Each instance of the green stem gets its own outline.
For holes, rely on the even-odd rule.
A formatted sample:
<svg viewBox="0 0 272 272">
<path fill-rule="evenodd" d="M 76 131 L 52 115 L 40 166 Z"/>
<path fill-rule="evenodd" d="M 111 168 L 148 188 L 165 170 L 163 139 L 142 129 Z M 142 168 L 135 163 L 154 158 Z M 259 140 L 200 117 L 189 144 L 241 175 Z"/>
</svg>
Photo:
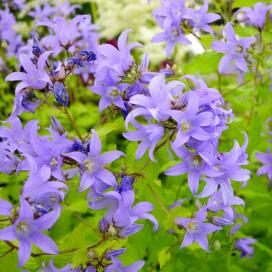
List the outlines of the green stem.
<svg viewBox="0 0 272 272">
<path fill-rule="evenodd" d="M 228 3 L 228 20 L 231 21 L 232 15 L 232 0 L 229 0 Z"/>
<path fill-rule="evenodd" d="M 73 118 L 66 107 L 64 107 L 64 112 L 69 120 L 77 135 L 83 144 L 84 140 L 84 139 L 81 134 Z"/>
<path fill-rule="evenodd" d="M 147 186 L 148 188 L 151 192 L 154 197 L 157 201 L 159 205 L 165 213 L 167 216 L 169 213 L 169 211 L 168 210 L 163 203 L 155 191 L 149 183 Z"/>
</svg>

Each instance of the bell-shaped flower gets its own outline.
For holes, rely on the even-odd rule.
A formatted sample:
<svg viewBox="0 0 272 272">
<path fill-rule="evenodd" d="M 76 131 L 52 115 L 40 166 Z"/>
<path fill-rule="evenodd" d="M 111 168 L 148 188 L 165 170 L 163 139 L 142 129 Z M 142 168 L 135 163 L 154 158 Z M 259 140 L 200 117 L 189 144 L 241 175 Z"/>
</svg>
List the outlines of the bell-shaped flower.
<svg viewBox="0 0 272 272">
<path fill-rule="evenodd" d="M 77 162 L 81 171 L 81 181 L 79 191 L 83 191 L 92 186 L 96 183 L 104 183 L 110 186 L 116 186 L 116 181 L 115 176 L 108 170 L 102 167 L 105 165 L 115 160 L 124 155 L 124 153 L 120 151 L 112 151 L 101 154 L 101 142 L 97 133 L 92 129 L 92 137 L 90 143 L 89 150 L 87 154 L 80 152 L 74 152 L 66 153 L 65 156 L 69 157 Z"/>
<path fill-rule="evenodd" d="M 58 250 L 56 245 L 52 239 L 42 233 L 41 231 L 46 230 L 50 228 L 54 225 L 60 214 L 60 210 L 58 209 L 50 212 L 35 220 L 33 213 L 32 208 L 28 202 L 21 196 L 20 199 L 20 205 L 19 216 L 14 223 L 14 224 L 5 228 L 0 230 L 0 240 L 8 241 L 19 240 L 19 246 L 18 250 L 19 260 L 18 266 L 20 267 L 27 262 L 31 254 L 32 248 L 31 243 L 33 243 L 43 251 L 49 254 L 57 254 Z"/>
<path fill-rule="evenodd" d="M 25 54 L 21 54 L 20 57 L 20 63 L 24 69 L 25 72 L 15 72 L 10 74 L 6 77 L 6 81 L 22 81 L 16 86 L 15 93 L 18 94 L 23 88 L 43 89 L 49 84 L 51 85 L 52 83 L 48 74 L 44 69 L 49 56 L 52 52 L 53 51 L 47 51 L 40 55 L 36 66 L 32 61 L 31 58 Z"/>
</svg>

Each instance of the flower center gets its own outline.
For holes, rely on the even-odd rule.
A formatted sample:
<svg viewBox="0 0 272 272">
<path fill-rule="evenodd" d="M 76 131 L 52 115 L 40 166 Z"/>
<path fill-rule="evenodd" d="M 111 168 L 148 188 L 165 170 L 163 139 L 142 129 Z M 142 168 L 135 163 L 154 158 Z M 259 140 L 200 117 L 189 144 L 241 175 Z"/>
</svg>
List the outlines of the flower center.
<svg viewBox="0 0 272 272">
<path fill-rule="evenodd" d="M 137 65 L 133 64 L 125 73 L 125 74 L 121 82 L 124 83 L 134 84 L 136 81 L 140 78 L 141 74 L 138 70 L 138 69 Z"/>
<path fill-rule="evenodd" d="M 50 166 L 57 166 L 58 164 L 58 162 L 56 158 L 54 157 L 51 159 Z"/>
<path fill-rule="evenodd" d="M 242 46 L 238 44 L 238 45 L 235 46 L 235 52 L 241 54 L 243 51 L 243 47 Z"/>
<path fill-rule="evenodd" d="M 84 166 L 87 172 L 90 173 L 94 171 L 96 167 L 96 163 L 90 159 L 86 160 L 84 160 Z"/>
<path fill-rule="evenodd" d="M 192 166 L 196 166 L 196 167 L 201 165 L 202 163 L 202 158 L 198 155 L 194 155 L 196 156 L 192 156 L 191 161 Z"/>
<path fill-rule="evenodd" d="M 184 19 L 186 20 L 181 21 L 180 26 L 180 28 L 184 34 L 189 34 L 191 33 L 193 28 L 191 24 L 188 19 Z"/>
<path fill-rule="evenodd" d="M 190 122 L 186 121 L 183 121 L 181 125 L 181 128 L 183 132 L 187 132 L 191 127 L 191 126 Z"/>
<path fill-rule="evenodd" d="M 117 236 L 118 232 L 117 228 L 111 224 L 110 223 L 108 230 L 108 234 L 111 236 Z"/>
<path fill-rule="evenodd" d="M 23 234 L 27 234 L 29 231 L 29 227 L 25 221 L 21 221 L 21 223 L 20 221 L 16 227 L 16 231 L 21 233 Z"/>
<path fill-rule="evenodd" d="M 192 221 L 188 223 L 187 227 L 189 232 L 194 233 L 201 233 L 201 226 L 199 222 Z"/>
<path fill-rule="evenodd" d="M 219 171 L 221 167 L 221 165 L 220 164 L 216 164 L 212 167 L 216 170 Z"/>
<path fill-rule="evenodd" d="M 119 95 L 119 90 L 118 89 L 114 89 L 110 91 L 110 96 L 112 99 L 116 99 Z"/>
</svg>

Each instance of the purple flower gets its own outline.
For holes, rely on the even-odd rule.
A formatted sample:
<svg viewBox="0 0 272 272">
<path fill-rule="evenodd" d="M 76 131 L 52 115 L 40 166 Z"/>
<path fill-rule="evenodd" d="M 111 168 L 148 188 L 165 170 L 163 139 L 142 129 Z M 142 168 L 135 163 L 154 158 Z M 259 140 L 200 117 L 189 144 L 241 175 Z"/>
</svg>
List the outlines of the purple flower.
<svg viewBox="0 0 272 272">
<path fill-rule="evenodd" d="M 57 102 L 62 105 L 66 107 L 68 107 L 69 103 L 69 96 L 65 87 L 63 83 L 61 82 L 55 82 L 53 87 L 53 91 Z"/>
<path fill-rule="evenodd" d="M 209 4 L 208 0 L 204 0 L 204 4 L 197 10 L 189 9 L 188 14 L 186 17 L 189 19 L 193 20 L 194 22 L 195 31 L 198 32 L 201 30 L 202 30 L 209 33 L 213 35 L 213 31 L 211 27 L 209 24 L 218 20 L 221 18 L 220 15 L 213 13 L 207 13 L 208 11 L 208 4 Z"/>
<path fill-rule="evenodd" d="M 102 97 L 99 102 L 99 110 L 100 112 L 112 104 L 113 104 L 119 108 L 126 110 L 126 109 L 122 96 L 124 92 L 128 86 L 127 84 L 116 84 L 114 80 L 111 79 L 110 75 L 107 75 L 109 76 L 105 78 L 105 85 L 96 85 L 92 87 L 91 88 L 92 91 L 97 94 L 101 95 Z"/>
<path fill-rule="evenodd" d="M 10 12 L 8 8 L 4 10 L 0 10 L 0 35 L 1 41 L 6 41 L 8 45 L 6 50 L 7 52 L 7 56 L 9 57 L 13 56 L 18 53 L 20 46 L 22 46 L 22 37 L 16 33 L 14 29 L 14 24 L 15 26 L 16 22 L 14 15 Z"/>
<path fill-rule="evenodd" d="M 18 266 L 20 267 L 27 262 L 31 254 L 31 243 L 33 243 L 37 246 L 43 251 L 49 254 L 58 254 L 58 249 L 52 239 L 40 232 L 43 230 L 47 230 L 55 223 L 59 216 L 60 210 L 55 210 L 48 213 L 37 219 L 34 219 L 33 214 L 32 208 L 26 200 L 21 196 L 20 199 L 20 205 L 19 216 L 13 225 L 12 225 L 0 230 L 0 239 L 7 241 L 19 240 L 19 248 L 18 252 L 19 256 L 19 261 Z"/>
<path fill-rule="evenodd" d="M 6 216 L 10 216 L 12 212 L 12 208 L 13 208 L 11 203 L 7 201 L 0 198 L 0 215 Z"/>
<path fill-rule="evenodd" d="M 220 61 L 218 71 L 222 74 L 226 73 L 229 69 L 230 66 L 238 69 L 242 72 L 248 72 L 248 69 L 246 61 L 246 54 L 248 49 L 252 43 L 256 40 L 254 37 L 250 37 L 238 39 L 237 38 L 231 23 L 228 22 L 225 27 L 225 33 L 227 42 L 215 41 L 212 43 L 212 47 L 215 51 L 226 54 Z"/>
<path fill-rule="evenodd" d="M 176 165 L 167 170 L 164 174 L 172 176 L 177 176 L 185 173 L 188 172 L 188 184 L 190 189 L 193 194 L 196 194 L 199 184 L 199 180 L 202 175 L 206 173 L 207 164 L 197 152 L 190 152 L 186 149 L 184 148 L 177 148 L 179 149 L 174 149 L 175 153 L 181 158 L 183 159 L 183 162 L 179 163 Z"/>
<path fill-rule="evenodd" d="M 189 8 L 185 8 L 185 0 L 171 0 L 169 1 L 161 0 L 161 6 L 153 11 L 153 15 L 156 19 L 157 23 L 164 31 L 154 36 L 152 40 L 154 42 L 160 42 L 167 41 L 166 52 L 169 58 L 173 51 L 174 47 L 176 43 L 190 44 L 191 42 L 187 39 L 186 35 L 191 34 L 195 34 L 201 30 L 213 34 L 212 28 L 208 25 L 221 17 L 214 13 L 207 13 L 208 9 L 208 1 L 206 0 L 204 4 L 200 9 L 196 10 Z"/>
<path fill-rule="evenodd" d="M 79 152 L 72 152 L 65 154 L 68 157 L 75 160 L 79 163 L 79 167 L 81 171 L 81 182 L 80 186 L 79 191 L 83 191 L 92 186 L 96 183 L 104 183 L 110 186 L 116 185 L 116 180 L 113 174 L 108 170 L 102 167 L 105 165 L 115 160 L 124 155 L 121 151 L 113 151 L 107 152 L 103 154 L 100 154 L 101 150 L 101 142 L 96 132 L 92 129 L 92 138 L 90 142 L 89 151 L 87 154 Z"/>
<path fill-rule="evenodd" d="M 254 248 L 250 247 L 250 244 L 258 242 L 257 241 L 257 240 L 250 238 L 241 238 L 236 241 L 235 246 L 237 249 L 241 250 L 241 257 L 246 257 L 251 258 L 254 252 Z"/>
<path fill-rule="evenodd" d="M 223 210 L 233 205 L 245 205 L 245 202 L 240 198 L 233 195 L 232 197 L 228 199 L 227 203 L 224 203 L 223 199 L 222 192 L 215 192 L 209 199 L 207 205 L 207 209 L 214 212 L 219 212 L 217 211 Z"/>
<path fill-rule="evenodd" d="M 272 153 L 271 155 L 270 151 L 269 149 L 267 153 L 256 152 L 256 157 L 262 164 L 263 162 L 263 166 L 257 170 L 257 176 L 266 174 L 268 176 L 269 180 L 272 180 Z"/>
<path fill-rule="evenodd" d="M 158 121 L 166 121 L 170 117 L 172 104 L 174 101 L 174 92 L 178 89 L 180 93 L 184 87 L 183 83 L 177 81 L 173 81 L 167 84 L 166 85 L 164 76 L 160 75 L 153 78 L 150 82 L 149 86 L 149 90 L 150 96 L 143 95 L 141 94 L 137 94 L 131 97 L 129 103 L 139 106 L 137 108 L 130 112 L 126 119 L 126 126 L 132 120 L 136 117 L 140 115 L 149 116 L 154 118 Z"/>
<path fill-rule="evenodd" d="M 33 91 L 28 89 L 26 89 L 22 91 L 15 95 L 13 109 L 12 113 L 6 121 L 8 122 L 25 112 L 29 112 L 34 113 L 36 109 L 40 104 L 41 103 L 35 95 Z"/>
<path fill-rule="evenodd" d="M 123 266 L 122 262 L 116 258 L 114 257 L 111 258 L 112 262 L 113 263 L 105 268 L 105 272 L 110 272 L 114 271 L 123 272 L 136 272 L 140 270 L 144 266 L 145 262 L 143 261 L 138 261 L 128 266 Z"/>
<path fill-rule="evenodd" d="M 16 72 L 9 74 L 6 78 L 7 81 L 22 81 L 17 85 L 15 90 L 16 94 L 23 89 L 28 87 L 36 89 L 44 89 L 48 84 L 52 84 L 49 76 L 44 69 L 49 55 L 53 52 L 51 51 L 47 51 L 42 54 L 39 58 L 36 66 L 29 57 L 25 54 L 20 55 L 20 63 L 23 67 L 25 71 L 26 72 Z"/>
<path fill-rule="evenodd" d="M 97 52 L 98 52 L 97 57 L 98 59 L 95 74 L 95 83 L 90 89 L 96 93 L 102 95 L 99 105 L 100 111 L 107 107 L 113 102 L 118 107 L 126 111 L 127 100 L 136 93 L 143 93 L 145 90 L 145 86 L 157 73 L 148 72 L 148 56 L 145 54 L 139 67 L 135 62 L 130 52 L 135 47 L 142 45 L 136 42 L 127 44 L 127 39 L 128 33 L 132 30 L 127 30 L 122 32 L 118 39 L 118 48 L 115 47 L 109 44 L 103 44 L 98 47 Z"/>
<path fill-rule="evenodd" d="M 230 152 L 222 153 L 217 152 L 216 150 L 212 150 L 201 153 L 201 157 L 206 161 L 206 163 L 211 167 L 207 168 L 206 174 L 209 178 L 205 179 L 206 184 L 203 190 L 198 197 L 207 197 L 215 193 L 220 185 L 220 191 L 222 194 L 222 198 L 225 206 L 226 204 L 233 199 L 233 189 L 231 185 L 231 180 L 243 182 L 243 186 L 245 186 L 250 177 L 250 171 L 241 167 L 242 165 L 246 165 L 248 163 L 247 158 L 245 151 L 247 144 L 247 137 L 244 133 L 245 139 L 244 146 L 240 147 L 236 140 L 234 146 Z"/>
<path fill-rule="evenodd" d="M 37 164 L 33 158 L 29 156 L 26 156 L 30 166 L 29 175 L 28 179 L 24 185 L 23 192 L 24 197 L 31 200 L 35 204 L 33 204 L 38 210 L 42 209 L 44 211 L 48 212 L 51 208 L 55 209 L 59 207 L 59 202 L 64 200 L 65 193 L 64 190 L 69 188 L 63 183 L 58 181 L 49 181 L 51 177 L 51 172 L 50 168 L 44 165 L 38 170 Z"/>
<path fill-rule="evenodd" d="M 106 214 L 102 219 L 99 224 L 99 228 L 102 233 L 107 233 L 111 236 L 126 237 L 135 233 L 142 229 L 143 225 L 141 224 L 135 224 L 136 221 L 142 219 L 146 219 L 152 222 L 154 226 L 155 232 L 158 228 L 158 223 L 154 216 L 148 213 L 149 211 L 153 210 L 153 205 L 148 202 L 141 202 L 132 207 L 135 199 L 135 194 L 132 188 L 132 180 L 127 178 L 128 177 L 123 177 L 120 186 L 115 186 L 115 191 L 110 191 L 100 195 L 89 194 L 89 198 L 90 197 L 94 198 L 92 202 L 89 203 L 90 207 L 96 210 L 101 209 L 108 207 L 108 210 Z M 98 199 L 94 199 L 97 197 L 98 195 Z"/>
<path fill-rule="evenodd" d="M 188 142 L 191 137 L 197 140 L 201 141 L 205 141 L 210 139 L 213 136 L 203 129 L 213 124 L 214 118 L 214 114 L 211 112 L 199 112 L 199 98 L 197 94 L 192 91 L 186 92 L 187 100 L 186 107 L 184 111 L 176 110 L 172 110 L 171 115 L 178 125 L 178 131 L 174 142 L 173 143 L 173 148 L 177 148 Z"/>
<path fill-rule="evenodd" d="M 61 48 L 54 50 L 57 54 L 59 52 L 64 48 L 69 48 L 75 41 L 79 36 L 78 26 L 80 22 L 85 21 L 83 20 L 87 17 L 83 15 L 78 15 L 68 22 L 66 21 L 64 17 L 56 17 L 53 22 L 47 21 L 40 21 L 35 24 L 38 26 L 46 26 L 51 29 L 55 32 L 56 36 L 52 36 L 52 40 L 54 43 L 56 39 L 57 40 Z"/>
<path fill-rule="evenodd" d="M 181 248 L 183 248 L 193 243 L 194 241 L 200 245 L 204 250 L 209 251 L 208 248 L 208 243 L 207 234 L 209 234 L 222 229 L 222 228 L 214 225 L 210 223 L 203 223 L 206 219 L 206 214 L 207 214 L 205 206 L 196 213 L 195 217 L 191 219 L 183 218 L 178 217 L 175 221 L 177 225 L 182 226 L 186 229 L 186 231 L 183 242 L 181 246 Z"/>
<path fill-rule="evenodd" d="M 270 8 L 271 10 L 272 5 L 268 5 L 265 3 L 259 2 L 255 4 L 253 8 L 244 7 L 236 11 L 234 15 L 240 22 L 243 22 L 248 25 L 251 25 L 259 29 L 261 29 L 264 27 L 266 20 L 266 15 L 269 10 Z"/>
<path fill-rule="evenodd" d="M 72 269 L 70 264 L 66 265 L 66 266 L 61 268 L 57 268 L 55 267 L 52 259 L 51 258 L 49 265 L 47 266 L 46 267 L 43 263 L 43 272 L 80 272 L 80 269 L 78 268 Z"/>
<path fill-rule="evenodd" d="M 134 62 L 132 57 L 130 54 L 131 50 L 136 47 L 142 46 L 142 45 L 136 42 L 131 43 L 127 45 L 127 39 L 128 33 L 132 31 L 129 29 L 121 33 L 121 34 L 118 39 L 118 49 L 113 46 L 109 44 L 103 44 L 98 47 L 98 52 L 101 57 L 102 57 L 102 61 L 97 69 L 97 73 L 98 77 L 100 77 L 99 72 L 100 74 L 100 69 L 105 69 L 105 65 L 115 76 L 120 77 L 122 77 L 126 72 L 132 66 Z"/>
<path fill-rule="evenodd" d="M 154 158 L 153 153 L 155 148 L 157 144 L 162 138 L 164 134 L 164 127 L 156 124 L 142 125 L 134 121 L 133 123 L 134 127 L 138 129 L 138 130 L 123 133 L 123 136 L 130 141 L 142 141 L 139 145 L 137 150 L 136 153 L 136 158 L 137 160 L 141 158 L 144 154 L 149 147 L 149 158 L 154 161 L 156 161 Z"/>
</svg>

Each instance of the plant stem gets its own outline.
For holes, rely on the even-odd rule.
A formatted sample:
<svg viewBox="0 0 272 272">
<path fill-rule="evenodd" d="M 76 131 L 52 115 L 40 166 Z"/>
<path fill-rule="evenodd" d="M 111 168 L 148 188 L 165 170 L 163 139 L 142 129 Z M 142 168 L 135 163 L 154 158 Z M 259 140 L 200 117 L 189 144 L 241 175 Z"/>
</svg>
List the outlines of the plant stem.
<svg viewBox="0 0 272 272">
<path fill-rule="evenodd" d="M 96 243 L 93 245 L 87 248 L 89 249 L 94 248 L 99 245 L 101 244 L 106 240 L 107 240 L 105 236 L 103 236 L 101 240 L 100 240 Z"/>
<path fill-rule="evenodd" d="M 69 120 L 77 135 L 83 144 L 84 140 L 84 139 L 81 134 L 73 118 L 66 107 L 64 107 L 64 112 Z"/>
<path fill-rule="evenodd" d="M 232 15 L 232 0 L 229 0 L 228 3 L 228 20 L 231 21 Z"/>
<path fill-rule="evenodd" d="M 169 211 L 168 210 L 163 203 L 155 191 L 149 183 L 147 186 L 148 188 L 151 192 L 154 197 L 157 201 L 159 205 L 165 213 L 167 216 L 169 213 Z"/>
</svg>

